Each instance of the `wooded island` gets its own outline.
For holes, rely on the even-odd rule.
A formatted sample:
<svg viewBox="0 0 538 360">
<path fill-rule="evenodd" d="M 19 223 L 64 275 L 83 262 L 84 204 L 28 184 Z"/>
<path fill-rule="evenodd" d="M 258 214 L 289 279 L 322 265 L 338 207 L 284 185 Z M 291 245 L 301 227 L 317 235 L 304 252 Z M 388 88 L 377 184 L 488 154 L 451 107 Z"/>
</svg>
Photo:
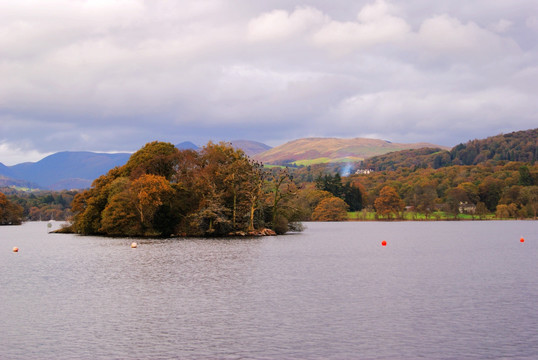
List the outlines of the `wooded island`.
<svg viewBox="0 0 538 360">
<path fill-rule="evenodd" d="M 199 151 L 179 150 L 171 143 L 151 142 L 133 154 L 125 165 L 111 170 L 107 174 L 96 179 L 90 189 L 75 196 L 72 205 L 73 218 L 71 230 L 82 235 L 139 236 L 218 236 L 231 235 L 282 234 L 290 230 L 300 230 L 298 214 L 288 203 L 293 191 L 291 179 L 287 171 L 280 171 L 275 174 L 264 172 L 261 165 L 250 160 L 243 152 L 225 143 L 215 144 L 210 142 Z"/>
</svg>

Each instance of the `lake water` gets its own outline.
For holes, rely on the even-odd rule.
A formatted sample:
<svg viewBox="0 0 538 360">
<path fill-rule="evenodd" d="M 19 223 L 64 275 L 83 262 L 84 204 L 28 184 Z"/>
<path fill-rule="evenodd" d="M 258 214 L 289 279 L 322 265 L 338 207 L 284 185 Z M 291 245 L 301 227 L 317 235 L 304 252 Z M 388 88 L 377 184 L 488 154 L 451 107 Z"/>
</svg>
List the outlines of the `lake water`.
<svg viewBox="0 0 538 360">
<path fill-rule="evenodd" d="M 133 240 L 48 234 L 46 223 L 29 223 L 16 227 L 0 227 L 0 359 L 352 359 L 417 359 L 538 359 L 538 221 L 389 222 L 308 223 L 305 232 L 293 235 L 247 239 L 196 239 L 138 240 L 139 248 L 130 249 Z M 11 252 L 14 245 L 21 250 L 17 253 Z"/>
</svg>

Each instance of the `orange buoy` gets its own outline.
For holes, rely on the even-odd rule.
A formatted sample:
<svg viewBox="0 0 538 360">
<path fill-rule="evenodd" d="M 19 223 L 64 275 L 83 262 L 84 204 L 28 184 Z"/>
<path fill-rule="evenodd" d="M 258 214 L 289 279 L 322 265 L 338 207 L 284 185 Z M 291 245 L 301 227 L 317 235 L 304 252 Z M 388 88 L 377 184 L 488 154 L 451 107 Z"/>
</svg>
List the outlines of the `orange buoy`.
<svg viewBox="0 0 538 360">
<path fill-rule="evenodd" d="M 524 243 L 525 241 L 526 240 L 522 237 L 520 240 L 521 243 Z"/>
<path fill-rule="evenodd" d="M 17 247 L 13 247 L 13 252 L 18 252 L 19 250 L 19 248 Z"/>
<path fill-rule="evenodd" d="M 136 242 L 132 242 L 131 244 L 131 248 L 137 248 L 137 243 Z"/>
<path fill-rule="evenodd" d="M 384 239 L 381 243 L 381 244 L 384 248 L 387 244 L 387 243 Z"/>
</svg>

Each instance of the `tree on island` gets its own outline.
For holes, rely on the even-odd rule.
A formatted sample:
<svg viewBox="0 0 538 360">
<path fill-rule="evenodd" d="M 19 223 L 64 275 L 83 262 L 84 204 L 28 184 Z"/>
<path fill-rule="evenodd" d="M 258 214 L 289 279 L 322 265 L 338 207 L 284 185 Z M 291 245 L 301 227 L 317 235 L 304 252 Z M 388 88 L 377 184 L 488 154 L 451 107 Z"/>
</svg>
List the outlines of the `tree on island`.
<svg viewBox="0 0 538 360">
<path fill-rule="evenodd" d="M 23 213 L 23 209 L 21 206 L 10 201 L 7 198 L 5 194 L 0 192 L 0 225 L 19 225 L 22 223 Z"/>
<path fill-rule="evenodd" d="M 191 150 L 179 150 L 169 143 L 151 142 L 133 154 L 125 165 L 111 170 L 94 181 L 90 189 L 77 195 L 73 201 L 72 208 L 73 213 L 72 230 L 85 235 L 95 234 L 115 236 L 169 236 L 175 234 L 202 236 L 220 236 L 239 233 L 255 233 L 255 229 L 272 228 L 279 233 L 299 229 L 295 225 L 295 213 L 287 208 L 289 199 L 295 195 L 287 190 L 293 185 L 288 178 L 267 180 L 261 165 L 250 160 L 243 152 L 225 143 L 215 144 L 210 142 L 198 152 Z M 274 198 L 277 187 L 278 199 Z"/>
</svg>

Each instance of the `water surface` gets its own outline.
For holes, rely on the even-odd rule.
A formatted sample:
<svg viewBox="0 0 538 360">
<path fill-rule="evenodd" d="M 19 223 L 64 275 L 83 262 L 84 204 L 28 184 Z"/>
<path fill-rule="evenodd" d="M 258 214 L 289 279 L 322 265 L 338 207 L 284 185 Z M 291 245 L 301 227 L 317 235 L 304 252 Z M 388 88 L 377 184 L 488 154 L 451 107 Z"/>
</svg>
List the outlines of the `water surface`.
<svg viewBox="0 0 538 360">
<path fill-rule="evenodd" d="M 244 239 L 196 239 L 140 240 L 138 249 L 129 248 L 133 240 L 48 234 L 46 223 L 29 223 L 16 227 L 0 227 L 0 359 L 164 359 L 168 358 L 197 359 L 322 359 L 377 358 L 480 359 L 489 358 L 538 359 L 538 221 L 476 222 L 390 222 L 309 223 L 304 233 L 285 236 Z M 19 253 L 11 253 L 14 246 L 20 247 Z M 389 244 L 385 247 L 380 246 L 382 239 Z"/>
</svg>

